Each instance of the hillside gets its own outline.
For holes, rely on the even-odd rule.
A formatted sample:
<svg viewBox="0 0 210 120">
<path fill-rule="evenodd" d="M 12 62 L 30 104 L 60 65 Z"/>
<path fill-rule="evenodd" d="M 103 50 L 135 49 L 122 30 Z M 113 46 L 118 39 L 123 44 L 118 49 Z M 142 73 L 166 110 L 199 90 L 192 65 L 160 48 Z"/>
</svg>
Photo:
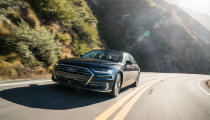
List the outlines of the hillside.
<svg viewBox="0 0 210 120">
<path fill-rule="evenodd" d="M 194 11 L 190 9 L 184 8 L 185 11 L 195 19 L 198 21 L 210 31 L 210 21 L 209 23 L 210 19 L 210 15 L 203 13 L 199 13 L 201 12 Z"/>
<path fill-rule="evenodd" d="M 99 21 L 99 31 L 102 38 L 106 41 L 108 46 L 112 49 L 127 51 L 132 53 L 135 57 L 142 68 L 143 71 L 170 72 L 200 73 L 207 73 L 208 75 L 210 69 L 208 65 L 210 62 L 210 55 L 209 51 L 210 46 L 209 41 L 210 43 L 210 32 L 204 27 L 190 16 L 183 11 L 175 9 L 176 7 L 169 4 L 163 1 L 159 0 L 151 1 L 153 0 L 92 0 L 88 2 Z"/>
<path fill-rule="evenodd" d="M 17 0 L 1 0 L 0 3 L 0 79 L 7 78 L 17 78 L 34 76 L 39 75 L 45 75 L 49 73 L 52 69 L 52 67 L 58 59 L 76 56 L 83 54 L 92 49 L 97 49 L 102 47 L 102 45 L 98 35 L 97 22 L 98 22 L 85 0 Z"/>
<path fill-rule="evenodd" d="M 181 9 L 177 9 L 177 6 L 168 3 L 162 0 L 86 0 L 16 0 L 5 0 L 0 2 L 0 79 L 13 78 L 33 77 L 38 76 L 48 76 L 57 60 L 81 55 L 93 49 L 97 49 L 106 48 L 130 52 L 134 56 L 141 67 L 142 71 L 169 72 L 200 73 L 205 74 L 209 74 L 210 68 L 210 31 L 204 26 L 191 17 L 191 16 Z"/>
</svg>

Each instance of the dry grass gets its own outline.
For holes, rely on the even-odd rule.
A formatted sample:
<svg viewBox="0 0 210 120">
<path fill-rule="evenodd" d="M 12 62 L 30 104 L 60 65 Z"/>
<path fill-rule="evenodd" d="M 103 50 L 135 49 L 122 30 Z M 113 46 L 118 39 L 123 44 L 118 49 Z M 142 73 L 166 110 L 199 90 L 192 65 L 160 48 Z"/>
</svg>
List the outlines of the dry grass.
<svg viewBox="0 0 210 120">
<path fill-rule="evenodd" d="M 7 35 L 11 34 L 10 30 L 6 28 L 6 27 L 3 22 L 3 21 L 0 20 L 0 35 Z"/>
<path fill-rule="evenodd" d="M 208 87 L 209 89 L 210 87 L 210 81 L 209 79 L 206 83 L 206 84 Z"/>
<path fill-rule="evenodd" d="M 47 73 L 49 74 L 44 74 L 40 75 L 34 74 L 26 76 L 18 77 L 13 77 L 13 78 L 6 76 L 0 76 L 0 81 L 3 80 L 12 80 L 25 79 L 32 79 L 30 78 L 34 79 L 38 79 L 41 78 L 39 79 L 47 78 L 51 78 L 51 74 Z"/>
<path fill-rule="evenodd" d="M 0 56 L 0 80 L 13 79 L 19 79 L 36 78 L 50 78 L 51 76 L 50 72 L 53 70 L 45 68 L 41 66 L 40 66 L 33 68 L 29 68 L 24 66 L 19 59 L 11 59 L 12 55 L 9 56 L 9 57 L 5 57 L 3 58 L 8 58 L 10 57 L 10 60 L 9 61 L 5 61 L 9 59 L 1 59 L 2 57 Z"/>
<path fill-rule="evenodd" d="M 72 52 L 71 49 L 64 45 L 61 47 L 61 52 L 59 56 L 60 56 L 61 59 L 69 58 L 74 57 L 71 52 Z"/>
<path fill-rule="evenodd" d="M 12 11 L 11 13 L 13 17 L 14 18 L 19 19 L 20 17 L 20 13 L 19 13 L 16 11 Z"/>
<path fill-rule="evenodd" d="M 28 3 L 27 6 L 27 17 L 29 21 L 33 24 L 38 27 L 40 26 L 40 22 L 35 13 L 32 9 L 30 5 Z"/>
<path fill-rule="evenodd" d="M 60 26 L 58 24 L 53 23 L 50 25 L 45 27 L 50 30 L 54 33 L 60 32 Z"/>
<path fill-rule="evenodd" d="M 0 76 L 5 77 L 3 76 L 8 76 L 12 78 L 15 77 L 19 76 L 18 75 L 17 71 L 14 69 L 10 63 L 4 61 L 0 61 Z"/>
</svg>

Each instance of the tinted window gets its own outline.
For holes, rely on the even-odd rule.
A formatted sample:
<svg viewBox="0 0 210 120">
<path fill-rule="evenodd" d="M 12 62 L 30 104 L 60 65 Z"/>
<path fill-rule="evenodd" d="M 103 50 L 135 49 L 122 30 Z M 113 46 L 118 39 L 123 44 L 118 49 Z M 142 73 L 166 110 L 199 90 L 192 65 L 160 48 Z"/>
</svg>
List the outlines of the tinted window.
<svg viewBox="0 0 210 120">
<path fill-rule="evenodd" d="M 83 56 L 83 58 L 87 58 L 98 59 L 109 61 L 116 62 L 122 62 L 122 60 L 123 54 L 120 52 L 107 51 L 99 50 L 95 50 L 97 51 L 92 51 Z"/>
</svg>

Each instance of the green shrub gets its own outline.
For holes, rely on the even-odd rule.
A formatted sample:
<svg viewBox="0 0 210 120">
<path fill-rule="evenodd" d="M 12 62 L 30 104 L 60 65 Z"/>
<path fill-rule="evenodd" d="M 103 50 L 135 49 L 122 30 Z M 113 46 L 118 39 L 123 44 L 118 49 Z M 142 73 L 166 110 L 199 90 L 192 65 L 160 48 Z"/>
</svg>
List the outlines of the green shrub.
<svg viewBox="0 0 210 120">
<path fill-rule="evenodd" d="M 0 8 L 0 14 L 4 14 L 4 15 L 9 13 L 10 12 L 14 10 L 15 11 L 19 12 L 20 10 L 20 8 L 25 8 L 25 4 L 26 4 L 25 0 L 1 0 L 0 3 L 1 7 Z"/>
<path fill-rule="evenodd" d="M 73 41 L 72 40 L 72 38 L 67 34 L 63 34 L 59 32 L 58 31 L 56 35 L 56 39 L 58 39 L 61 43 L 65 44 L 65 43 Z"/>
<path fill-rule="evenodd" d="M 24 76 L 28 73 L 33 73 L 37 70 L 38 74 L 42 74 L 51 70 L 54 63 L 60 58 L 72 57 L 71 53 L 74 53 L 74 55 L 78 55 L 83 54 L 93 49 L 97 48 L 101 45 L 98 34 L 97 25 L 97 20 L 90 9 L 85 0 L 0 0 L 0 59 L 3 58 L 0 64 L 0 76 L 4 74 L 4 76 Z M 8 65 L 8 70 L 4 72 L 4 70 Z M 60 52 L 62 46 L 62 53 Z M 15 66 L 14 64 L 18 62 Z M 14 53 L 14 55 L 10 54 Z"/>
<path fill-rule="evenodd" d="M 89 43 L 94 42 L 99 43 L 98 34 L 98 33 L 97 29 L 96 29 L 87 23 L 83 23 L 85 24 L 73 24 L 73 29 L 78 35 L 81 41 L 83 41 L 87 43 Z"/>
<path fill-rule="evenodd" d="M 56 20 L 60 22 L 65 25 L 70 25 L 72 21 L 76 19 L 77 18 L 77 14 L 75 14 L 74 7 L 71 0 L 32 0 L 36 7 L 39 11 L 40 12 L 46 15 L 44 17 L 49 20 L 51 19 Z"/>
<path fill-rule="evenodd" d="M 75 32 L 77 33 L 73 35 L 73 44 L 72 42 L 73 47 L 77 50 L 74 51 L 75 55 L 79 55 L 84 54 L 93 49 L 99 48 L 97 47 L 101 45 L 100 41 L 98 37 L 98 33 L 97 29 L 96 29 L 90 25 L 86 23 L 84 24 L 80 24 L 82 25 L 77 24 L 73 24 L 73 28 L 74 32 Z"/>
<path fill-rule="evenodd" d="M 48 66 L 56 62 L 58 58 L 59 50 L 60 52 L 59 42 L 54 40 L 54 35 L 43 27 L 37 28 L 31 28 L 26 22 L 22 20 L 18 27 L 16 27 L 16 28 L 13 32 L 16 38 L 16 41 L 14 41 L 14 45 L 15 45 L 18 52 L 23 59 L 23 61 L 26 65 L 29 61 L 30 65 L 32 61 L 33 64 L 34 62 L 33 66 L 36 66 L 37 62 L 34 61 L 40 61 L 44 63 Z"/>
<path fill-rule="evenodd" d="M 93 49 L 94 48 L 91 48 L 85 43 L 80 42 L 76 41 L 72 44 L 76 50 L 73 51 L 74 54 L 78 56 L 81 55 L 82 55 Z"/>
<path fill-rule="evenodd" d="M 92 49 L 101 45 L 98 34 L 97 25 L 97 20 L 93 14 L 92 13 L 85 0 L 33 0 L 33 2 L 38 9 L 41 13 L 45 14 L 44 18 L 50 18 L 47 20 L 53 20 L 58 22 L 63 27 L 67 29 L 66 32 L 68 32 L 72 37 L 72 44 L 75 49 L 74 51 L 75 55 L 78 55 L 82 53 L 87 52 Z M 68 40 L 59 34 L 57 34 L 57 38 L 62 42 L 64 42 Z"/>
<path fill-rule="evenodd" d="M 26 43 L 22 42 L 17 42 L 16 46 L 16 50 L 22 59 L 22 63 L 25 65 L 30 66 L 28 67 L 33 67 L 37 66 L 42 65 L 36 58 L 33 53 L 30 49 L 28 45 Z"/>
</svg>

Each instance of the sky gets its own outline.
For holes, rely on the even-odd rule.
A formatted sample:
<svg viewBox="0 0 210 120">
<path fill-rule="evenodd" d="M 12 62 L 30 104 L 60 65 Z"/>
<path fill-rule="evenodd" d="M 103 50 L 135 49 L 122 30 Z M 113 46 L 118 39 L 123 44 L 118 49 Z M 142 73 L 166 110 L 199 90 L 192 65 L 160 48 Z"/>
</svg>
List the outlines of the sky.
<svg viewBox="0 0 210 120">
<path fill-rule="evenodd" d="M 210 0 L 165 0 L 168 1 L 170 3 L 174 3 L 179 5 L 179 7 L 182 7 L 191 9 L 198 12 L 205 13 L 209 15 L 210 15 Z"/>
</svg>

